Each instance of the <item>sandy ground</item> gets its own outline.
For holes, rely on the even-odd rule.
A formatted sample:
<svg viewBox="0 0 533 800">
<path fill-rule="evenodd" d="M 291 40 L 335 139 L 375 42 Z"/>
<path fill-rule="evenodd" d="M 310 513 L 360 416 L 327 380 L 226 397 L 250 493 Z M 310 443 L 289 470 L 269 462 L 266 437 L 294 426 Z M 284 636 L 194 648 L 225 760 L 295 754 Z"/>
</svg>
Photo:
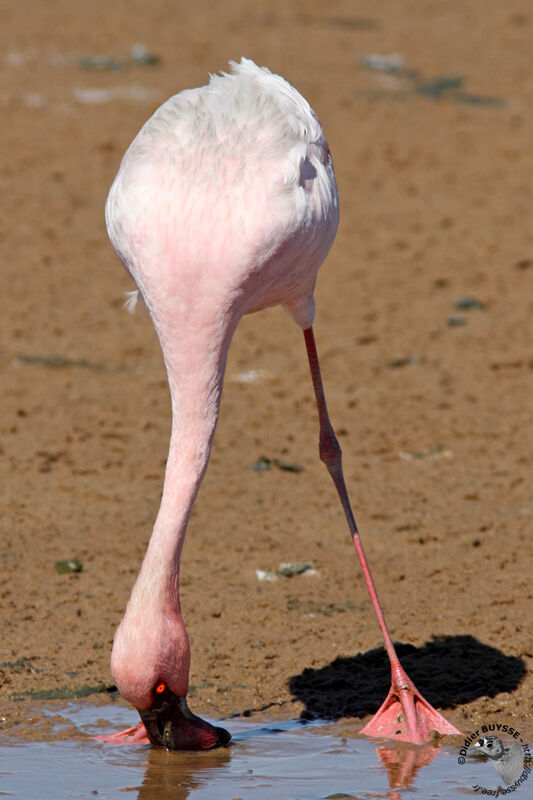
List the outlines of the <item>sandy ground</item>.
<svg viewBox="0 0 533 800">
<path fill-rule="evenodd" d="M 446 2 L 311 2 L 206 2 L 30 0 L 1 6 L 0 111 L 1 414 L 0 425 L 1 549 L 1 690 L 4 709 L 16 698 L 67 696 L 113 685 L 108 665 L 113 633 L 123 613 L 158 507 L 169 433 L 169 396 L 159 348 L 148 314 L 123 312 L 123 293 L 133 288 L 108 243 L 102 215 L 106 194 L 127 144 L 159 103 L 182 88 L 200 85 L 243 54 L 285 76 L 306 95 L 324 123 L 334 158 L 342 203 L 339 237 L 318 279 L 316 331 L 332 418 L 339 434 L 354 508 L 393 635 L 416 684 L 465 731 L 488 719 L 528 726 L 532 718 L 531 462 L 533 263 L 533 80 L 531 70 L 533 11 L 526 0 Z M 379 632 L 333 488 L 317 455 L 317 426 L 301 333 L 280 308 L 243 319 L 231 348 L 222 407 L 211 463 L 193 514 L 183 557 L 182 605 L 192 643 L 191 707 L 212 716 L 266 708 L 268 714 L 362 717 L 378 708 L 388 683 Z M 277 569 L 281 562 L 312 562 L 317 574 L 259 582 L 255 570 Z M 130 49 L 140 42 L 160 60 L 153 65 L 131 64 Z M 79 60 L 101 53 L 118 61 L 118 68 L 97 70 Z M 59 575 L 54 562 L 78 557 L 83 571 Z M 402 55 L 391 62 L 361 62 L 369 54 Z M 299 473 L 279 469 L 274 458 L 303 466 Z M 250 470 L 261 456 L 271 459 L 270 470 Z M 481 307 L 456 308 L 465 296 Z"/>
</svg>

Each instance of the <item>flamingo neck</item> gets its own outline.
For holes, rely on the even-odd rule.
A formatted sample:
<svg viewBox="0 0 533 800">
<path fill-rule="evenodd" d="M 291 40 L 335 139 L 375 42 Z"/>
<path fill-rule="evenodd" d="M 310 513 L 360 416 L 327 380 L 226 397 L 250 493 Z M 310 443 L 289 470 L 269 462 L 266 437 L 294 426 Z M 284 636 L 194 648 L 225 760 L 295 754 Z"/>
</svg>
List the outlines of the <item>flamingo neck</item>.
<svg viewBox="0 0 533 800">
<path fill-rule="evenodd" d="M 228 341 L 206 353 L 190 352 L 180 357 L 179 361 L 164 348 L 172 402 L 172 428 L 161 502 L 152 534 L 138 579 L 141 584 L 148 584 L 152 592 L 159 592 L 161 601 L 175 605 L 179 614 L 179 564 L 189 517 L 207 467 L 219 412 Z"/>
<path fill-rule="evenodd" d="M 207 466 L 218 416 L 227 352 L 236 323 L 229 315 L 211 323 L 190 313 L 186 324 L 177 314 L 168 312 L 164 315 L 152 314 L 161 343 L 170 386 L 172 406 L 172 429 L 161 503 L 147 550 L 123 619 L 115 635 L 111 664 L 115 680 L 123 696 L 139 708 L 146 708 L 150 705 L 153 687 L 158 680 L 163 680 L 176 695 L 183 696 L 187 693 L 190 656 L 189 644 L 181 613 L 179 594 L 179 572 L 180 558 L 189 517 Z"/>
</svg>

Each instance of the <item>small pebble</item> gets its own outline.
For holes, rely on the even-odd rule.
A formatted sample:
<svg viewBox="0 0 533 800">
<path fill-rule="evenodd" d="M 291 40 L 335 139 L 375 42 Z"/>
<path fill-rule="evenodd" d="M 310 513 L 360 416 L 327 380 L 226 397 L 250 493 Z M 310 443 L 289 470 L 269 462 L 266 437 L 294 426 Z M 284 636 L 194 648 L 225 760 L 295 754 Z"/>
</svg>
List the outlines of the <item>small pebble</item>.
<svg viewBox="0 0 533 800">
<path fill-rule="evenodd" d="M 256 462 L 245 469 L 256 471 L 266 471 L 270 469 L 271 463 L 270 459 L 262 456 L 258 458 Z"/>
<path fill-rule="evenodd" d="M 298 473 L 303 471 L 304 467 L 298 464 L 286 461 L 275 457 L 272 461 L 273 464 L 281 470 L 293 472 Z"/>
<path fill-rule="evenodd" d="M 313 564 L 309 562 L 305 563 L 295 562 L 291 563 L 285 562 L 281 563 L 277 571 L 279 575 L 286 577 L 291 577 L 295 575 L 299 575 L 309 570 L 313 570 Z"/>
<path fill-rule="evenodd" d="M 272 465 L 276 466 L 280 470 L 298 473 L 303 471 L 304 467 L 298 464 L 286 461 L 284 459 L 276 458 L 271 459 L 271 458 L 260 456 L 256 462 L 245 469 L 256 471 L 266 471 L 270 469 Z"/>
<path fill-rule="evenodd" d="M 473 297 L 469 296 L 463 296 L 455 300 L 454 307 L 459 310 L 482 310 L 486 307 L 482 302 Z"/>
<path fill-rule="evenodd" d="M 466 317 L 463 315 L 453 315 L 447 318 L 446 323 L 449 327 L 455 327 L 462 326 L 466 325 L 467 321 Z"/>
<path fill-rule="evenodd" d="M 432 99 L 440 99 L 444 94 L 453 90 L 457 90 L 463 86 L 463 77 L 455 75 L 444 75 L 429 79 L 417 85 L 415 91 L 419 94 Z"/>
<path fill-rule="evenodd" d="M 367 69 L 385 72 L 396 72 L 402 69 L 404 65 L 404 58 L 399 54 L 395 53 L 390 55 L 371 54 L 364 56 L 361 60 L 362 65 Z"/>
<path fill-rule="evenodd" d="M 276 570 L 263 570 L 257 569 L 255 570 L 258 580 L 263 581 L 274 581 L 278 579 L 278 577 L 291 577 L 304 574 L 316 576 L 317 572 L 312 562 L 300 563 L 302 562 L 282 562 Z"/>
<path fill-rule="evenodd" d="M 88 56 L 81 58 L 79 64 L 82 69 L 98 71 L 117 70 L 122 69 L 124 65 L 122 61 L 108 56 L 104 54 L 95 54 L 97 55 Z"/>
<path fill-rule="evenodd" d="M 55 566 L 56 571 L 60 574 L 77 573 L 81 572 L 83 568 L 81 563 L 78 558 L 73 558 L 75 559 L 56 561 Z"/>
<path fill-rule="evenodd" d="M 158 63 L 160 59 L 157 55 L 148 51 L 146 47 L 142 44 L 137 43 L 132 46 L 130 52 L 130 62 L 134 64 L 143 66 L 148 65 L 154 65 Z"/>
<path fill-rule="evenodd" d="M 401 357 L 388 362 L 387 366 L 390 368 L 395 369 L 410 365 L 418 365 L 421 363 L 421 359 L 417 357 Z"/>
</svg>

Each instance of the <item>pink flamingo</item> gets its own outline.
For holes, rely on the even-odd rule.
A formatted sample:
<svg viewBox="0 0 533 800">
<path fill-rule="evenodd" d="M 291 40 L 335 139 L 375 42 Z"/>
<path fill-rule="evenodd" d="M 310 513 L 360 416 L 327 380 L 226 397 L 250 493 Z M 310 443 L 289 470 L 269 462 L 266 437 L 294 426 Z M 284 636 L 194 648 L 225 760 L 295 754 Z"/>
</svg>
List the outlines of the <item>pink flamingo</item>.
<svg viewBox="0 0 533 800">
<path fill-rule="evenodd" d="M 190 648 L 180 608 L 179 585 L 180 557 L 188 519 L 208 462 L 218 414 L 227 352 L 240 316 L 281 303 L 303 330 L 318 409 L 320 429 L 319 453 L 336 485 L 391 662 L 392 686 L 386 701 L 362 732 L 420 743 L 427 740 L 432 729 L 445 733 L 458 733 L 418 692 L 399 663 L 383 615 L 350 506 L 341 465 L 341 451 L 328 417 L 312 326 L 315 312 L 313 293 L 318 270 L 333 242 L 338 224 L 338 199 L 333 163 L 322 127 L 306 100 L 282 78 L 244 58 L 239 64 L 231 62 L 232 73 L 211 77 L 208 86 L 179 93 L 163 104 L 141 129 L 124 156 L 106 203 L 107 228 L 115 251 L 135 281 L 151 315 L 161 344 L 171 392 L 172 429 L 161 503 L 145 558 L 114 640 L 111 662 L 112 674 L 122 695 L 138 709 L 143 723 L 107 738 L 113 741 L 144 741 L 174 749 L 207 749 L 228 743 L 230 735 L 189 712 L 187 701 Z"/>
</svg>

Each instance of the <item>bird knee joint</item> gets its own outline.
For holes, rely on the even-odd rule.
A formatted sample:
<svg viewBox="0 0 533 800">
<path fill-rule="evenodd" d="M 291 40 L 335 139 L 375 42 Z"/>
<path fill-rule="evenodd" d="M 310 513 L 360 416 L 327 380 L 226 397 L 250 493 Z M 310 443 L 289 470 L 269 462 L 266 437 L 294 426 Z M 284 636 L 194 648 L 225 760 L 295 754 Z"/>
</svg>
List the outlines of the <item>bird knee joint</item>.
<svg viewBox="0 0 533 800">
<path fill-rule="evenodd" d="M 332 431 L 327 434 L 329 435 L 320 438 L 319 449 L 319 454 L 322 461 L 330 471 L 339 467 L 342 455 L 342 451 L 337 439 Z"/>
</svg>

